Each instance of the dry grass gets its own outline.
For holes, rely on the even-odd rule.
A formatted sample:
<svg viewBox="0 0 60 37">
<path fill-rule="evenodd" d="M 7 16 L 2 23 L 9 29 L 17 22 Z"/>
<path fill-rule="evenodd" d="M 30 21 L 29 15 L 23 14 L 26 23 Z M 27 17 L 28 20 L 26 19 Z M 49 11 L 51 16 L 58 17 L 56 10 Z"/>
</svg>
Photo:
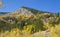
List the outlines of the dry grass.
<svg viewBox="0 0 60 37">
<path fill-rule="evenodd" d="M 40 31 L 33 34 L 30 34 L 30 30 L 32 26 L 29 25 L 29 26 L 26 27 L 28 28 L 24 27 L 24 30 L 20 30 L 17 28 L 10 30 L 12 31 L 7 31 L 3 32 L 3 30 L 0 34 L 0 37 L 60 37 L 60 25 L 56 25 L 55 27 L 52 27 L 48 29 L 45 31 Z"/>
</svg>

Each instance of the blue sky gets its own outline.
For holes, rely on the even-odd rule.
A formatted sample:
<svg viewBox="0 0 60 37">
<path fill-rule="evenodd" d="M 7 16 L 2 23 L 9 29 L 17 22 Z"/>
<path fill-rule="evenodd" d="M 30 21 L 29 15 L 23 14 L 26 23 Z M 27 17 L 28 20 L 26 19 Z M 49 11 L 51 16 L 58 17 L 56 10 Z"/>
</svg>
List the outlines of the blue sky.
<svg viewBox="0 0 60 37">
<path fill-rule="evenodd" d="M 24 6 L 32 8 L 39 10 L 51 12 L 60 12 L 60 0 L 2 0 L 3 4 L 2 3 L 2 8 L 0 8 L 0 12 L 12 12 L 21 7 Z"/>
</svg>

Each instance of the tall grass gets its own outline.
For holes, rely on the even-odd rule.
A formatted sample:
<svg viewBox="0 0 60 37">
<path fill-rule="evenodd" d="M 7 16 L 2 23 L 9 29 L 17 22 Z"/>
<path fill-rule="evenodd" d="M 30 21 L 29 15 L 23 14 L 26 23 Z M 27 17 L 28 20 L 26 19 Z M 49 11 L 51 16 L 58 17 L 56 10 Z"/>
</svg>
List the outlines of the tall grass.
<svg viewBox="0 0 60 37">
<path fill-rule="evenodd" d="M 60 37 L 60 25 L 56 25 L 55 27 L 51 26 L 51 27 L 44 31 L 39 30 L 39 31 L 33 34 L 29 33 L 31 32 L 31 28 L 34 27 L 32 25 L 28 25 L 24 27 L 23 30 L 21 30 L 17 28 L 14 28 L 10 30 L 12 31 L 8 31 L 8 30 L 4 32 L 3 29 L 0 33 L 0 37 Z"/>
</svg>

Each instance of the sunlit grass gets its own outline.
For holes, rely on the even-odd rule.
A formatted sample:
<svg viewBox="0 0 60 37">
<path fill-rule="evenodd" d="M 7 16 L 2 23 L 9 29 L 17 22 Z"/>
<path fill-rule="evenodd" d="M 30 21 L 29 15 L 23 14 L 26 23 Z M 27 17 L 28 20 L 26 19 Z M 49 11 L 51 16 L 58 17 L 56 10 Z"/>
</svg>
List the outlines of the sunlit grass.
<svg viewBox="0 0 60 37">
<path fill-rule="evenodd" d="M 45 32 L 40 30 L 40 31 L 33 34 L 30 34 L 31 31 L 30 31 L 33 26 L 31 25 L 24 26 L 24 29 L 23 30 L 20 30 L 21 29 L 15 28 L 10 31 L 9 31 L 8 30 L 4 32 L 3 31 L 0 33 L 0 37 L 43 37 L 43 36 L 46 36 L 46 34 L 47 34 L 47 36 L 50 36 L 50 37 L 59 37 L 60 36 L 60 25 L 57 25 L 55 27 L 52 26 L 52 27 L 50 27 L 48 26 L 48 29 Z M 50 32 L 49 34 L 48 32 Z M 48 30 L 49 29 L 49 31 Z M 46 26 L 45 26 L 46 27 Z M 44 32 L 44 33 L 43 32 Z M 45 33 L 46 32 L 46 33 Z M 47 33 L 48 33 L 48 34 Z"/>
</svg>

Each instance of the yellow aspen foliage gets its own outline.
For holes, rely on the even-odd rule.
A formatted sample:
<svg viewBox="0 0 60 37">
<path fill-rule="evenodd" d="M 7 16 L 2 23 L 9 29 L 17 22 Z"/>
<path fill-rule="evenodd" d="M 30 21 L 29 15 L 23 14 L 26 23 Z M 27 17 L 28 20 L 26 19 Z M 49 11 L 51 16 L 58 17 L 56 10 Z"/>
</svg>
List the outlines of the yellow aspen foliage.
<svg viewBox="0 0 60 37">
<path fill-rule="evenodd" d="M 23 27 L 25 28 L 22 30 L 22 33 L 30 33 L 31 29 L 33 26 L 32 25 L 28 25 Z"/>
<path fill-rule="evenodd" d="M 43 26 L 46 30 L 47 29 L 51 28 L 50 24 L 47 24 Z"/>
<path fill-rule="evenodd" d="M 15 29 L 12 29 L 12 31 L 15 35 L 18 31 L 19 32 L 21 31 L 17 28 L 13 28 Z"/>
</svg>

